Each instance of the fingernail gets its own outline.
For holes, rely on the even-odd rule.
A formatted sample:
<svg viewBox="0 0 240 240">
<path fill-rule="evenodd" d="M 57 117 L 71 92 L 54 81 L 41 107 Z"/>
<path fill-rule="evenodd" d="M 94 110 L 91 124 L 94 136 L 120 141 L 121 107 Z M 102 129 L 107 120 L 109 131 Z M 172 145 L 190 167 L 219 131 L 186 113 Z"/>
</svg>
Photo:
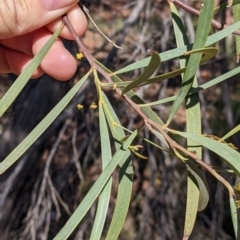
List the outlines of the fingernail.
<svg viewBox="0 0 240 240">
<path fill-rule="evenodd" d="M 75 0 L 43 0 L 45 7 L 48 11 L 52 11 L 55 10 L 60 9 L 74 3 L 75 2 L 77 1 Z"/>
</svg>

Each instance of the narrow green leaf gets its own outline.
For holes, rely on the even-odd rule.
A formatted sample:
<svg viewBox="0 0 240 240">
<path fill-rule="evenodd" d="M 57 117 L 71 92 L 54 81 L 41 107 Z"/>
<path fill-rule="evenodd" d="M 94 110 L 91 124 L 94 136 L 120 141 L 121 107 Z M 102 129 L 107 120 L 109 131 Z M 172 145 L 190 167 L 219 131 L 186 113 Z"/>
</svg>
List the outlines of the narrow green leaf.
<svg viewBox="0 0 240 240">
<path fill-rule="evenodd" d="M 110 139 L 108 128 L 104 112 L 103 107 L 103 105 L 100 101 L 99 104 L 99 121 L 100 131 L 101 145 L 102 159 L 103 169 L 106 167 L 112 157 L 112 153 Z M 103 94 L 103 93 L 104 92 L 100 93 Z"/>
<path fill-rule="evenodd" d="M 199 200 L 200 192 L 197 186 L 197 184 L 195 178 L 191 173 L 191 172 L 188 171 L 187 190 L 187 197 L 186 212 L 184 226 L 184 234 L 183 239 L 188 239 L 190 236 L 192 231 L 195 224 L 197 212 L 197 208 Z"/>
<path fill-rule="evenodd" d="M 141 109 L 144 114 L 145 114 L 150 118 L 157 123 L 161 125 L 164 125 L 163 121 L 162 121 L 156 113 L 149 107 L 142 107 Z M 144 101 L 137 96 L 134 91 L 133 92 L 132 90 L 127 93 L 127 96 L 131 98 L 135 103 L 140 104 L 144 104 Z M 122 82 L 123 82 L 118 76 L 114 75 L 112 78 L 113 82 L 117 83 Z M 101 62 L 96 61 L 96 62 L 100 67 L 106 71 L 106 72 L 110 73 L 112 72 L 100 63 Z"/>
<path fill-rule="evenodd" d="M 206 185 L 204 184 L 203 177 L 200 171 L 194 164 L 189 161 L 185 161 L 188 170 L 187 187 L 187 196 L 186 213 L 184 227 L 184 235 L 183 239 L 188 239 L 191 234 L 194 227 L 198 210 L 202 210 L 206 205 L 206 199 L 208 203 L 209 197 L 208 192 L 206 189 Z M 186 115 L 186 124 L 188 132 L 193 132 L 199 134 L 201 133 L 201 119 L 199 99 L 198 94 L 193 95 L 195 96 L 190 96 L 187 101 L 192 101 L 196 104 L 187 104 Z M 175 35 L 178 47 L 181 47 L 189 43 L 188 42 L 186 32 L 178 12 L 174 4 L 170 4 L 170 8 L 172 13 L 173 23 Z M 188 139 L 187 143 L 190 147 L 192 144 L 192 151 L 196 151 L 196 153 L 201 159 L 201 148 L 194 146 L 194 143 Z M 186 59 L 180 58 L 180 67 L 185 69 L 186 63 Z M 193 87 L 197 87 L 198 84 L 195 76 L 193 83 Z"/>
<path fill-rule="evenodd" d="M 100 240 L 106 218 L 109 202 L 111 191 L 112 179 L 110 176 L 110 178 L 106 184 L 99 197 L 99 199 L 96 214 L 94 221 L 93 227 L 90 238 L 92 240 Z M 104 169 L 110 161 L 112 157 L 112 154 L 110 141 L 108 129 L 101 101 L 99 101 L 99 115 L 100 137 L 101 146 L 102 162 L 102 168 Z"/>
<path fill-rule="evenodd" d="M 119 164 L 120 169 L 119 174 L 119 180 L 118 193 L 115 207 L 111 223 L 107 234 L 106 239 L 117 239 L 124 224 L 128 211 L 131 198 L 132 190 L 132 183 L 133 185 L 132 179 L 133 169 L 131 160 L 129 152 L 129 156 L 126 161 L 121 161 Z M 121 124 L 116 114 L 106 96 L 103 93 L 103 98 L 105 115 L 108 116 L 107 119 L 113 136 L 115 140 L 116 150 L 120 147 L 119 139 L 126 137 L 122 128 L 116 127 L 115 123 L 121 126 Z"/>
<path fill-rule="evenodd" d="M 196 142 L 207 148 L 215 153 L 225 160 L 228 165 L 229 165 L 231 169 L 233 169 L 236 174 L 240 176 L 240 166 L 239 161 L 240 157 L 240 153 L 235 150 L 227 145 L 219 141 L 200 135 L 196 135 L 191 133 L 172 130 L 171 129 L 171 133 L 179 135 L 185 138 L 188 138 L 195 142 Z"/>
<path fill-rule="evenodd" d="M 188 176 L 187 197 L 186 216 L 185 220 L 184 231 L 184 236 L 190 236 L 194 227 L 196 219 L 197 214 L 197 210 L 200 211 L 204 209 L 209 201 L 209 197 L 208 190 L 205 183 L 204 178 L 200 170 L 194 164 L 190 164 L 190 162 L 187 162 L 188 168 Z M 201 134 L 201 116 L 199 99 L 198 94 L 192 96 L 187 100 L 186 117 L 186 125 L 187 131 L 197 134 Z M 188 150 L 196 152 L 197 156 L 201 159 L 202 155 L 201 147 L 197 146 L 195 142 L 190 139 L 187 139 Z M 193 86 L 197 86 L 197 82 L 195 78 Z M 197 186 L 196 184 L 197 181 Z"/>
<path fill-rule="evenodd" d="M 189 173 L 189 182 L 190 180 L 195 187 L 197 183 L 197 185 L 198 191 L 195 191 L 195 188 L 188 188 L 189 193 L 191 193 L 190 196 L 191 196 L 189 200 L 190 200 L 191 209 L 195 211 L 197 211 L 195 210 L 201 211 L 205 209 L 209 201 L 209 191 L 207 183 L 200 169 L 194 163 L 190 161 L 186 161 L 185 163 L 186 163 Z M 195 203 L 196 202 L 198 203 L 196 208 Z M 190 233 L 188 230 L 188 234 Z M 199 192 L 198 193 L 198 194 L 195 193 Z"/>
<path fill-rule="evenodd" d="M 131 198 L 132 190 L 133 175 L 132 160 L 130 156 L 124 162 L 124 164 L 120 167 L 119 178 L 119 184 L 117 200 L 112 219 L 106 238 L 106 240 L 113 240 L 118 239 L 118 237 L 120 233 L 126 218 L 126 216 L 128 211 Z M 124 188 L 124 186 L 127 186 L 127 189 Z"/>
<path fill-rule="evenodd" d="M 218 49 L 215 47 L 208 47 L 204 48 L 201 48 L 189 51 L 184 54 L 184 56 L 185 56 L 196 53 L 203 53 L 203 56 L 200 61 L 201 64 L 206 62 L 210 60 L 212 58 L 216 56 L 218 52 Z"/>
<path fill-rule="evenodd" d="M 153 51 L 152 50 L 152 54 L 151 59 L 148 66 L 147 67 L 144 71 L 139 77 L 134 80 L 123 89 L 122 94 L 124 94 L 131 90 L 132 89 L 137 87 L 141 85 L 141 83 L 146 81 L 146 80 L 150 78 L 160 65 L 161 61 L 159 56 L 157 52 Z"/>
<path fill-rule="evenodd" d="M 221 140 L 224 140 L 230 137 L 240 131 L 240 124 L 235 127 L 223 137 L 222 136 Z"/>
<path fill-rule="evenodd" d="M 90 72 L 89 72 L 76 84 L 72 88 L 61 100 L 47 115 L 28 135 L 7 157 L 0 163 L 0 175 L 4 172 L 20 158 L 24 153 L 41 135 L 51 124 L 63 110 L 77 92 L 81 87 L 89 76 Z"/>
<path fill-rule="evenodd" d="M 232 198 L 228 199 L 230 200 L 230 208 L 231 214 L 233 225 L 235 236 L 236 240 L 240 240 L 240 221 L 238 212 L 238 208 L 237 207 L 234 199 Z"/>
<path fill-rule="evenodd" d="M 183 239 L 188 239 L 192 231 L 195 224 L 196 219 L 197 211 L 201 211 L 206 208 L 207 205 L 209 200 L 209 194 L 207 184 L 202 174 L 202 173 L 197 166 L 193 163 L 189 161 L 184 162 L 186 163 L 188 171 L 188 179 L 187 198 L 186 215 L 185 219 L 184 230 L 184 235 Z M 197 207 L 196 205 L 197 202 Z"/>
<path fill-rule="evenodd" d="M 184 76 L 181 86 L 181 88 L 174 102 L 171 110 L 166 124 L 168 125 L 171 121 L 175 115 L 181 105 L 185 99 L 189 91 L 192 86 L 194 78 L 199 66 L 201 60 L 202 54 L 191 54 L 189 58 L 188 62 Z M 195 40 L 193 46 L 193 50 L 197 49 L 202 48 L 205 46 L 207 39 L 211 26 L 211 22 L 213 14 L 214 5 L 214 1 L 212 0 L 204 0 L 203 2 L 203 6 L 204 6 L 201 10 L 200 17 L 199 15 L 198 27 L 197 27 Z"/>
<path fill-rule="evenodd" d="M 126 136 L 122 128 L 118 127 L 121 126 L 121 123 L 114 110 L 108 99 L 104 93 L 102 94 L 103 100 L 103 107 L 108 123 L 109 126 L 114 139 L 114 143 L 117 150 L 122 146 L 122 144 L 120 140 L 124 138 Z M 115 125 L 117 124 L 118 126 Z"/>
<path fill-rule="evenodd" d="M 234 32 L 240 28 L 240 22 L 237 22 L 233 24 L 216 33 L 213 34 L 207 38 L 206 44 L 201 47 L 206 47 L 218 42 Z M 192 50 L 193 43 L 182 47 L 173 49 L 159 54 L 160 56 L 161 62 L 162 62 L 182 56 L 186 52 Z M 119 70 L 114 73 L 116 74 L 125 73 L 131 71 L 148 66 L 148 65 L 150 61 L 150 57 L 143 59 L 134 63 L 130 64 Z M 211 2 L 210 0 L 208 1 Z"/>
<path fill-rule="evenodd" d="M 129 83 L 123 82 L 125 83 L 120 84 L 120 83 L 116 86 L 122 86 L 122 87 L 126 86 L 125 89 L 128 85 L 129 87 L 132 83 L 132 87 L 133 85 L 135 86 L 130 88 L 132 89 L 135 87 L 143 86 L 149 84 L 155 83 L 171 78 L 173 78 L 185 72 L 186 68 L 184 64 L 184 68 L 182 65 L 181 68 L 164 74 L 155 76 L 151 78 L 141 78 L 141 82 L 140 80 L 137 84 L 135 81 L 137 80 L 134 80 Z M 183 56 L 187 56 L 191 54 L 199 53 L 203 53 L 204 54 L 202 60 L 201 58 L 201 63 L 204 63 L 216 55 L 218 51 L 218 49 L 214 47 L 208 47 L 206 48 L 198 49 L 186 52 Z M 180 61 L 182 60 L 183 62 L 183 57 Z M 126 89 L 124 92 L 125 93 Z"/>
<path fill-rule="evenodd" d="M 209 88 L 234 76 L 240 73 L 240 67 L 236 67 L 228 72 L 203 84 L 195 88 L 193 88 L 189 91 L 189 95 L 188 96 L 190 95 Z M 171 97 L 163 99 L 150 103 L 142 105 L 143 106 L 151 106 L 166 103 L 173 101 L 176 99 L 176 96 L 171 96 Z"/>
<path fill-rule="evenodd" d="M 187 67 L 183 67 L 183 68 L 178 69 L 164 74 L 158 75 L 141 82 L 142 83 L 138 86 L 143 86 L 149 84 L 155 83 L 171 78 L 173 78 L 180 75 L 181 74 L 185 72 L 186 68 Z"/>
<path fill-rule="evenodd" d="M 134 131 L 124 143 L 125 144 L 124 148 L 120 148 L 114 155 L 110 162 L 109 163 L 100 175 L 99 177 L 85 197 L 64 226 L 60 231 L 54 238 L 54 240 L 66 240 L 69 236 L 74 230 L 86 214 L 96 199 L 109 179 L 113 172 L 115 168 L 116 168 L 120 161 L 127 160 L 131 151 L 128 148 L 136 136 L 138 131 Z"/>
<path fill-rule="evenodd" d="M 13 102 L 17 97 L 29 80 L 34 72 L 40 64 L 42 60 L 45 56 L 57 38 L 60 33 L 62 29 L 63 28 L 59 28 L 51 37 L 27 66 L 25 69 L 14 82 L 9 89 L 5 94 L 0 101 L 0 117 L 1 117 Z"/>
<path fill-rule="evenodd" d="M 184 235 L 190 235 L 194 227 L 196 219 L 197 211 L 203 210 L 207 206 L 209 199 L 209 195 L 207 185 L 201 171 L 198 168 L 195 164 L 190 164 L 190 162 L 187 162 L 189 172 L 188 177 L 188 193 L 187 200 L 187 204 L 186 215 L 189 216 L 185 221 Z M 186 100 L 186 128 L 187 132 L 190 132 L 196 134 L 201 134 L 201 116 L 200 103 L 198 93 L 190 96 Z M 191 140 L 192 139 L 187 139 L 188 150 L 196 152 L 196 153 L 200 160 L 202 157 L 202 148 L 196 144 L 197 143 Z M 196 76 L 193 83 L 193 87 L 198 87 Z M 196 202 L 196 197 L 198 199 Z"/>
<path fill-rule="evenodd" d="M 199 92 L 201 90 L 207 89 L 211 87 L 216 85 L 217 84 L 229 79 L 230 78 L 240 73 L 240 67 L 237 67 L 231 70 L 226 73 L 222 74 L 222 75 L 211 80 L 197 87 L 198 88 L 191 89 L 190 94 L 193 94 Z"/>
<path fill-rule="evenodd" d="M 240 20 L 240 3 L 238 4 L 232 6 L 232 7 L 234 19 L 235 22 L 239 22 Z M 237 62 L 239 62 L 240 52 L 240 36 L 236 35 L 235 37 L 236 51 L 237 58 Z"/>
<path fill-rule="evenodd" d="M 153 129 L 151 131 L 162 143 L 167 149 L 169 149 L 169 145 L 165 138 L 163 136 L 160 132 Z"/>
</svg>

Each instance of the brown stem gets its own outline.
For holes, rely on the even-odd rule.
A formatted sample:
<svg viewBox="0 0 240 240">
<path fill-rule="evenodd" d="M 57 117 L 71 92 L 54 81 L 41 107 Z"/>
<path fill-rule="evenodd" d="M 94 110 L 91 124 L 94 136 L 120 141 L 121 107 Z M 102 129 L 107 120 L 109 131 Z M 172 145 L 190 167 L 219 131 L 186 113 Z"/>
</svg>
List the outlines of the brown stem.
<svg viewBox="0 0 240 240">
<path fill-rule="evenodd" d="M 76 32 L 74 28 L 73 28 L 66 15 L 65 14 L 62 18 L 63 22 L 66 26 L 74 38 L 74 39 L 79 47 L 81 51 L 88 61 L 92 68 L 93 67 L 95 66 L 95 65 L 92 55 L 91 55 L 86 47 L 83 43 L 81 39 L 78 37 Z"/>
<path fill-rule="evenodd" d="M 231 185 L 215 171 L 215 170 L 198 158 L 196 154 L 188 150 L 180 145 L 176 142 L 167 134 L 166 130 L 166 126 L 162 126 L 158 124 L 149 118 L 144 114 L 139 106 L 129 97 L 125 94 L 122 95 L 122 91 L 120 89 L 116 88 L 115 90 L 117 94 L 118 94 L 123 97 L 128 104 L 141 116 L 144 121 L 146 126 L 150 126 L 156 129 L 158 129 L 167 141 L 173 150 L 176 149 L 180 150 L 182 152 L 191 158 L 204 168 L 209 172 L 228 189 L 230 198 L 234 195 L 234 191 Z M 68 16 L 63 16 L 63 21 L 73 36 L 81 51 L 87 59 L 92 68 L 97 70 L 107 81 L 111 83 L 113 82 L 109 74 L 98 65 L 95 62 L 93 57 L 85 46 L 80 38 L 78 37 L 76 32 L 69 21 L 67 17 Z M 173 130 L 167 129 L 168 131 L 172 131 Z M 178 0 L 174 0 L 174 2 L 178 1 L 179 2 Z"/>
<path fill-rule="evenodd" d="M 190 13 L 195 15 L 198 16 L 200 15 L 200 11 L 186 4 L 179 0 L 172 0 L 173 3 L 179 7 Z M 227 27 L 227 25 L 224 25 L 217 21 L 218 20 L 212 19 L 212 23 L 211 21 L 212 26 L 218 30 L 220 30 Z M 238 35 L 240 35 L 240 31 L 238 30 L 237 30 L 233 32 L 233 34 Z"/>
</svg>

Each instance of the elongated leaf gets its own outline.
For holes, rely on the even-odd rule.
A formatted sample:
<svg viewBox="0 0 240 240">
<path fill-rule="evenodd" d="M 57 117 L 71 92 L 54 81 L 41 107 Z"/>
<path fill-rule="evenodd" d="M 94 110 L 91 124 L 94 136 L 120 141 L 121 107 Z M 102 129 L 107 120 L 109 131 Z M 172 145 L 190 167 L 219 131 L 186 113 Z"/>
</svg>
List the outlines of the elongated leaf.
<svg viewBox="0 0 240 240">
<path fill-rule="evenodd" d="M 122 128 L 120 127 L 121 125 L 120 121 L 113 108 L 108 99 L 104 93 L 102 93 L 103 101 L 104 105 L 103 103 L 104 110 L 108 123 L 109 126 L 111 130 L 111 132 L 114 138 L 114 143 L 117 150 L 121 147 L 122 143 L 121 144 L 121 139 L 125 138 L 126 136 Z"/>
<path fill-rule="evenodd" d="M 221 140 L 224 140 L 230 137 L 240 131 L 240 124 L 235 127 L 228 133 L 223 137 L 222 136 Z"/>
<path fill-rule="evenodd" d="M 138 131 L 134 131 L 129 137 L 123 144 L 121 148 L 115 153 L 113 157 L 109 163 L 100 175 L 99 177 L 85 197 L 64 226 L 60 231 L 54 238 L 54 240 L 63 240 L 67 239 L 83 218 L 92 205 L 93 203 L 96 199 L 109 179 L 114 170 L 117 166 L 119 162 L 128 159 L 130 152 L 128 148 L 136 136 Z"/>
<path fill-rule="evenodd" d="M 202 173 L 195 164 L 190 164 L 190 162 L 187 162 L 189 172 L 188 177 L 188 188 L 187 203 L 185 223 L 184 232 L 184 236 L 190 235 L 194 227 L 197 213 L 197 210 L 200 211 L 206 208 L 209 200 L 209 195 L 208 191 L 207 184 Z M 196 134 L 201 134 L 201 116 L 200 103 L 198 94 L 194 94 L 187 98 L 186 103 L 187 104 L 186 111 L 186 128 L 187 132 L 190 132 Z M 195 142 L 190 139 L 187 139 L 188 150 L 196 152 L 196 153 L 200 160 L 202 157 L 202 148 L 198 146 Z M 197 87 L 197 81 L 196 76 L 193 83 L 193 87 Z"/>
<path fill-rule="evenodd" d="M 153 129 L 151 131 L 161 142 L 167 149 L 169 149 L 169 145 L 165 138 L 163 136 L 160 132 Z"/>
<path fill-rule="evenodd" d="M 117 200 L 109 230 L 108 231 L 106 239 L 117 239 L 123 226 L 125 220 L 127 215 L 131 198 L 132 190 L 132 177 L 133 171 L 130 153 L 127 161 L 121 161 L 119 164 L 120 169 L 119 176 L 119 182 Z M 113 136 L 115 140 L 115 145 L 117 150 L 121 146 L 119 139 L 123 139 L 125 136 L 123 129 L 115 126 L 114 122 L 120 126 L 121 124 L 116 114 L 106 96 L 103 93 L 104 110 L 107 117 L 108 123 L 110 127 Z"/>
<path fill-rule="evenodd" d="M 89 71 L 76 85 L 72 87 L 72 88 L 61 100 L 47 115 L 28 135 L 0 164 L 0 175 L 4 172 L 21 157 L 24 153 L 41 135 L 51 124 L 71 100 L 84 83 L 88 77 L 90 73 Z"/>
<path fill-rule="evenodd" d="M 123 93 L 128 92 L 125 89 L 129 86 L 130 86 L 132 90 L 135 87 L 143 86 L 148 84 L 155 83 L 162 81 L 166 79 L 173 78 L 185 72 L 186 68 L 186 67 L 181 66 L 181 68 L 167 73 L 150 78 L 142 78 L 140 79 L 141 81 L 136 82 L 136 80 L 131 81 L 133 82 L 127 83 L 125 82 L 121 84 L 116 85 L 119 86 L 123 86 L 128 85 L 124 88 Z M 184 55 L 185 56 L 192 54 L 199 53 L 203 53 L 204 55 L 202 59 L 201 58 L 201 63 L 204 63 L 216 55 L 218 51 L 217 48 L 212 47 L 208 47 L 208 48 L 199 49 L 186 52 Z"/>
<path fill-rule="evenodd" d="M 187 197 L 187 201 L 186 212 L 184 228 L 184 235 L 183 239 L 188 239 L 192 231 L 195 224 L 196 219 L 197 211 L 201 211 L 206 208 L 207 205 L 209 200 L 209 194 L 207 184 L 202 174 L 202 173 L 195 164 L 189 161 L 186 161 L 187 166 L 188 170 L 188 180 Z M 196 205 L 197 202 L 197 207 Z"/>
<path fill-rule="evenodd" d="M 195 207 L 196 202 L 198 203 L 197 208 L 198 211 L 201 211 L 205 209 L 209 201 L 209 191 L 207 183 L 200 169 L 193 163 L 189 161 L 186 161 L 186 163 L 189 173 L 189 181 L 192 181 L 192 183 L 195 187 L 197 183 L 198 191 L 199 193 L 195 195 L 196 192 L 198 192 L 194 190 L 196 189 L 192 187 L 188 187 L 188 192 L 190 193 L 189 204 L 192 207 L 189 207 L 189 212 L 191 208 L 194 211 L 196 211 L 196 205 Z M 187 221 L 186 224 L 187 225 L 191 224 L 190 221 Z M 188 235 L 190 234 L 189 229 L 188 229 L 187 233 Z"/>
<path fill-rule="evenodd" d="M 233 225 L 235 236 L 236 240 L 240 240 L 240 221 L 238 211 L 238 209 L 235 202 L 233 198 L 228 199 L 230 200 L 230 208 L 231 214 Z"/>
<path fill-rule="evenodd" d="M 182 56 L 187 56 L 192 54 L 201 53 L 203 54 L 203 57 L 202 57 L 200 62 L 201 64 L 206 62 L 212 58 L 218 53 L 218 49 L 214 47 L 205 47 L 207 48 L 203 48 L 189 51 L 183 54 L 185 55 Z M 145 85 L 151 83 L 153 83 L 161 81 L 165 79 L 173 78 L 176 76 L 180 75 L 180 74 L 185 72 L 186 70 L 185 64 L 180 64 L 181 67 L 182 68 L 171 72 L 156 76 L 148 79 L 148 81 L 142 81 L 141 85 Z M 182 57 L 180 60 L 180 63 L 184 61 L 185 63 L 185 61 Z"/>
<path fill-rule="evenodd" d="M 206 62 L 212 58 L 218 53 L 218 49 L 215 47 L 205 47 L 207 48 L 202 48 L 189 51 L 184 54 L 184 56 L 185 56 L 198 53 L 202 53 L 203 55 L 200 61 L 201 64 Z"/>
<path fill-rule="evenodd" d="M 123 89 L 122 94 L 124 94 L 128 92 L 130 90 L 139 86 L 144 82 L 150 78 L 157 69 L 159 66 L 161 62 L 160 58 L 157 52 L 153 51 L 152 54 L 151 59 L 148 66 L 147 67 L 142 74 Z"/>
<path fill-rule="evenodd" d="M 240 166 L 239 161 L 240 157 L 240 153 L 235 150 L 227 145 L 219 141 L 200 135 L 196 135 L 191 133 L 185 132 L 176 131 L 171 130 L 172 133 L 179 135 L 185 138 L 188 138 L 198 143 L 212 151 L 218 155 L 222 158 L 225 159 L 226 163 L 233 169 L 236 174 L 240 176 Z"/>
<path fill-rule="evenodd" d="M 192 87 L 193 81 L 199 66 L 201 60 L 202 54 L 194 54 L 190 55 L 189 59 L 184 76 L 181 86 L 181 88 L 174 102 L 170 113 L 166 124 L 168 125 L 171 121 L 175 115 L 181 105 L 185 99 L 191 87 Z M 193 46 L 193 50 L 197 49 L 202 48 L 205 46 L 210 29 L 211 25 L 212 15 L 213 17 L 214 1 L 212 0 L 204 0 L 203 2 L 203 6 L 204 6 L 201 10 L 201 11 L 198 23 L 195 40 Z"/>
<path fill-rule="evenodd" d="M 235 23 L 236 22 L 240 21 L 240 3 L 235 5 L 232 7 L 234 19 Z M 239 62 L 240 52 L 240 36 L 236 35 L 235 38 L 236 48 L 237 62 Z"/>
<path fill-rule="evenodd" d="M 198 210 L 201 210 L 205 208 L 208 201 L 209 197 L 205 182 L 202 180 L 204 179 L 199 169 L 193 164 L 189 161 L 185 161 L 188 169 L 187 188 L 187 196 L 186 213 L 184 227 L 184 235 L 183 239 L 188 239 L 191 234 L 194 227 Z M 201 117 L 199 99 L 198 94 L 193 95 L 195 96 L 190 96 L 187 101 L 192 101 L 196 104 L 187 105 L 186 114 L 186 123 L 188 132 L 193 132 L 199 134 L 201 133 Z M 175 5 L 170 3 L 170 8 L 172 13 L 173 23 L 177 46 L 180 47 L 188 44 L 188 41 L 185 29 Z M 188 146 L 192 146 L 190 150 L 195 151 L 197 155 L 201 158 L 201 148 L 194 146 L 194 144 L 189 138 L 187 142 Z M 180 58 L 180 67 L 185 68 L 186 63 L 186 59 Z M 195 76 L 193 83 L 193 87 L 197 87 L 197 80 Z"/>
<path fill-rule="evenodd" d="M 92 240 L 97 240 L 101 238 L 101 236 L 106 218 L 109 202 L 111 192 L 112 178 L 110 178 L 101 193 L 99 197 L 98 205 L 95 218 L 94 221 L 93 227 L 90 238 Z M 107 124 L 103 110 L 102 102 L 100 100 L 99 103 L 99 118 L 100 134 L 101 144 L 102 164 L 102 168 L 104 169 L 112 158 L 111 146 Z"/>
<path fill-rule="evenodd" d="M 161 125 L 164 125 L 163 121 L 160 118 L 150 107 L 145 107 L 144 105 L 141 109 L 144 114 L 145 114 L 150 118 L 157 123 Z M 139 104 L 144 104 L 144 101 L 137 96 L 134 91 L 132 91 L 132 90 L 128 92 L 127 95 L 128 96 L 136 103 Z M 124 82 L 117 76 L 113 75 L 112 78 L 113 82 L 117 83 L 122 82 Z M 96 62 L 100 67 L 106 71 L 106 72 L 110 73 L 112 72 L 100 63 L 101 62 L 96 61 Z"/>
<path fill-rule="evenodd" d="M 237 22 L 233 24 L 216 33 L 213 34 L 207 38 L 206 44 L 201 47 L 206 47 L 211 45 L 223 39 L 232 33 L 240 28 L 240 22 Z M 190 44 L 183 47 L 173 49 L 159 54 L 160 56 L 161 62 L 162 62 L 182 56 L 185 52 L 192 50 L 192 44 Z M 133 70 L 148 66 L 149 62 L 150 62 L 150 58 L 149 57 L 131 64 L 115 72 L 115 74 L 125 73 L 126 72 L 133 71 Z"/>
<path fill-rule="evenodd" d="M 106 240 L 113 240 L 117 239 L 120 233 L 126 218 L 131 198 L 132 190 L 133 173 L 132 164 L 132 160 L 130 156 L 124 162 L 124 164 L 120 167 L 119 178 L 119 184 L 117 200 L 112 219 L 106 238 Z M 127 186 L 127 189 L 124 188 L 124 186 Z"/>
<path fill-rule="evenodd" d="M 34 72 L 40 64 L 43 59 L 57 38 L 60 33 L 62 29 L 63 28 L 59 28 L 51 37 L 27 66 L 25 69 L 19 76 L 11 86 L 0 101 L 0 117 L 1 117 L 13 102 L 17 97 L 29 80 Z"/>
<path fill-rule="evenodd" d="M 194 94 L 202 90 L 207 89 L 211 87 L 232 77 L 240 73 L 240 67 L 236 67 L 228 72 L 203 84 L 197 87 L 198 88 L 193 88 L 189 91 L 189 95 Z M 167 98 L 157 101 L 150 103 L 142 105 L 144 106 L 151 106 L 166 103 L 173 101 L 176 99 L 176 96 L 172 96 L 172 97 Z"/>
</svg>

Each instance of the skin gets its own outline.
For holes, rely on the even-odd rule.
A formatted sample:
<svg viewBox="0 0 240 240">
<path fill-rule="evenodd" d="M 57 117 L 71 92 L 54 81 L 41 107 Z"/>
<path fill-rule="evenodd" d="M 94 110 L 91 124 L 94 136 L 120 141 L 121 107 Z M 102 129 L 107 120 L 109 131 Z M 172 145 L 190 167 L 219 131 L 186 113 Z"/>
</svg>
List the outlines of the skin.
<svg viewBox="0 0 240 240">
<path fill-rule="evenodd" d="M 87 21 L 84 14 L 77 4 L 79 2 L 74 0 L 72 4 L 63 9 L 49 12 L 41 9 L 42 4 L 34 9 L 40 9 L 45 12 L 40 12 L 38 17 L 37 12 L 32 13 L 32 15 L 27 15 L 31 12 L 25 14 L 23 18 L 17 17 L 15 15 L 15 21 L 11 21 L 3 14 L 4 10 L 0 11 L 0 24 L 0 73 L 14 73 L 18 75 L 23 71 L 26 66 L 38 52 L 52 35 L 55 30 L 59 28 L 62 23 L 61 16 L 66 13 L 66 14 L 77 33 L 81 37 L 85 32 L 87 28 Z M 37 78 L 45 73 L 59 80 L 67 80 L 73 76 L 76 71 L 77 63 L 75 59 L 63 46 L 61 39 L 58 39 L 49 51 L 43 60 L 39 68 L 33 74 L 32 78 Z M 61 33 L 62 38 L 73 40 L 72 36 L 65 26 Z M 3 8 L 2 2 L 5 0 L 0 0 L 0 9 Z M 34 0 L 35 4 L 36 5 L 37 0 Z M 31 19 L 36 17 L 35 21 Z M 29 18 L 29 22 L 25 20 Z"/>
</svg>

